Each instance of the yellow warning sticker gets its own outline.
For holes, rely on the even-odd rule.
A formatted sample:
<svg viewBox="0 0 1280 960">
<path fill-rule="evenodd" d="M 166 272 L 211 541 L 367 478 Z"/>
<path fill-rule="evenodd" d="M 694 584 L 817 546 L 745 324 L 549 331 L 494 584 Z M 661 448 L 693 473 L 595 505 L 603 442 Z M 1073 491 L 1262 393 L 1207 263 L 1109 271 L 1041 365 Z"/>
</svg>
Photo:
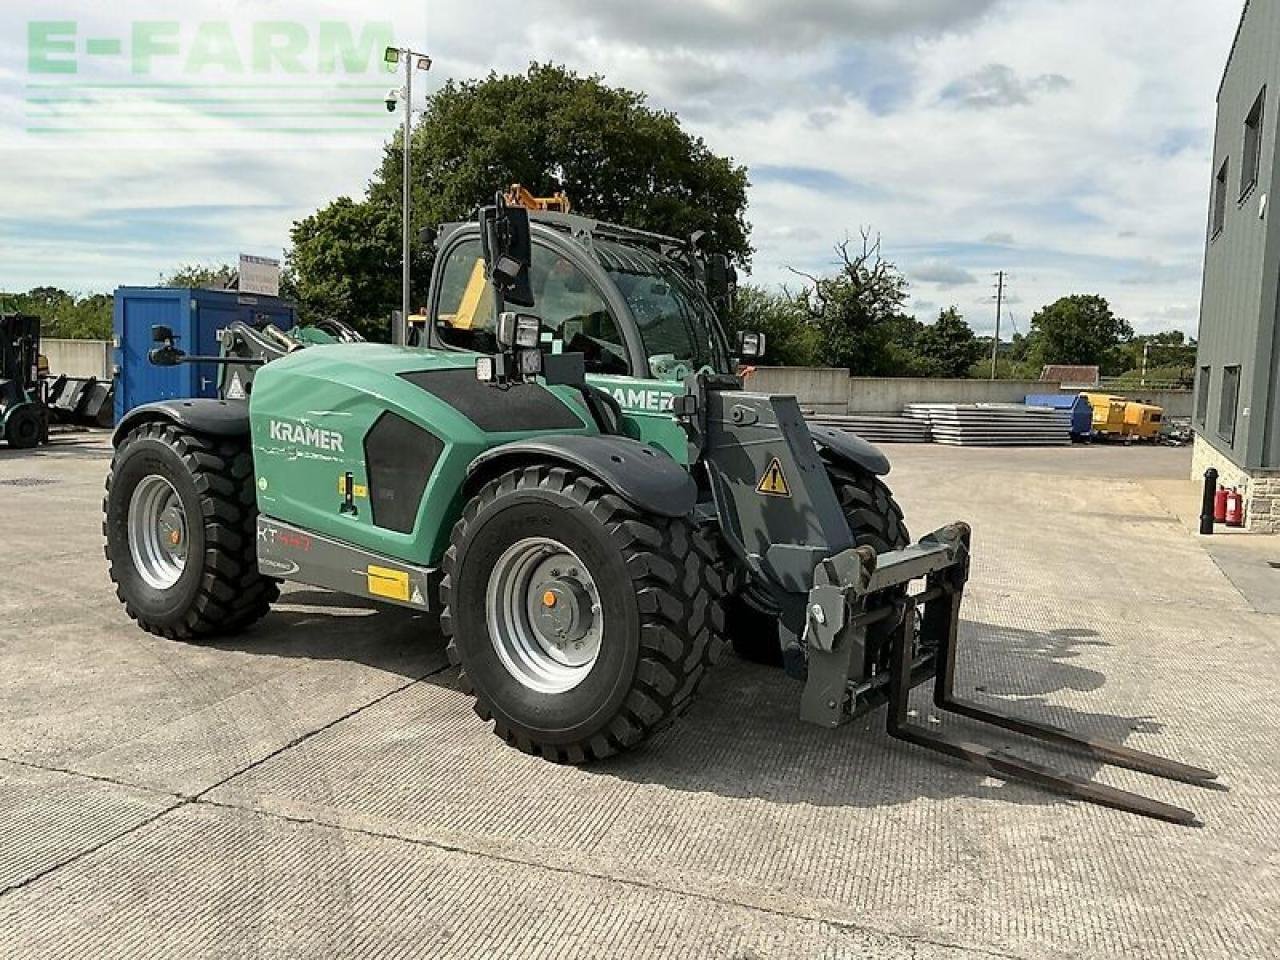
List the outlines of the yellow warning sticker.
<svg viewBox="0 0 1280 960">
<path fill-rule="evenodd" d="M 782 468 L 779 458 L 775 457 L 770 462 L 759 482 L 756 489 L 761 494 L 788 498 L 791 496 L 789 486 Z"/>
<path fill-rule="evenodd" d="M 368 498 L 368 490 L 366 485 L 357 484 L 353 484 L 352 491 L 353 498 Z M 338 493 L 345 496 L 346 490 L 345 477 L 339 477 L 338 482 Z"/>
<path fill-rule="evenodd" d="M 406 602 L 410 600 L 410 584 L 408 572 L 375 565 L 367 565 L 367 584 L 368 592 L 373 595 Z"/>
</svg>

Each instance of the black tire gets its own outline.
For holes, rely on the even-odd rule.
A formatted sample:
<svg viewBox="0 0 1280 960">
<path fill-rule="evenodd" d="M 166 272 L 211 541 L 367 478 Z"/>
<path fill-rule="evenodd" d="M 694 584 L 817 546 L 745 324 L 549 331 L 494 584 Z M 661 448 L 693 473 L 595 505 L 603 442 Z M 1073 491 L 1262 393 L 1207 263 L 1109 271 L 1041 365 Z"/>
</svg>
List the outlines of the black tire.
<svg viewBox="0 0 1280 960">
<path fill-rule="evenodd" d="M 494 733 L 518 749 L 558 762 L 579 763 L 601 759 L 635 746 L 683 712 L 723 646 L 722 584 L 712 540 L 685 520 L 645 515 L 588 475 L 557 466 L 533 466 L 504 474 L 483 487 L 467 505 L 455 527 L 442 566 L 442 625 L 451 661 L 461 668 L 462 689 L 474 696 L 476 714 L 494 722 Z M 495 562 L 502 552 L 533 533 L 553 539 L 578 555 L 599 588 L 604 624 L 597 657 L 577 686 L 557 693 L 540 692 L 522 683 L 502 664 L 486 622 L 486 592 Z"/>
<path fill-rule="evenodd" d="M 11 410 L 6 418 L 4 436 L 9 447 L 13 449 L 32 449 L 40 443 L 46 429 L 40 409 L 33 403 L 22 403 Z"/>
<path fill-rule="evenodd" d="M 827 470 L 857 546 L 871 546 L 879 554 L 910 545 L 910 538 L 901 509 L 884 481 L 868 471 L 827 462 Z M 726 603 L 727 630 L 736 653 L 743 659 L 772 666 L 782 666 L 782 657 L 778 635 L 777 611 L 767 598 L 753 594 L 749 585 L 745 593 L 739 594 Z"/>
<path fill-rule="evenodd" d="M 110 575 L 129 616 L 150 633 L 176 640 L 196 640 L 237 633 L 263 617 L 280 594 L 277 582 L 258 573 L 256 550 L 256 502 L 252 456 L 246 439 L 205 437 L 169 423 L 151 421 L 130 432 L 118 446 L 107 478 L 103 530 Z M 187 521 L 188 542 L 186 564 L 176 582 L 163 591 L 147 583 L 139 573 L 129 544 L 128 515 L 132 495 L 144 478 L 154 474 L 164 477 L 176 492 Z"/>
</svg>

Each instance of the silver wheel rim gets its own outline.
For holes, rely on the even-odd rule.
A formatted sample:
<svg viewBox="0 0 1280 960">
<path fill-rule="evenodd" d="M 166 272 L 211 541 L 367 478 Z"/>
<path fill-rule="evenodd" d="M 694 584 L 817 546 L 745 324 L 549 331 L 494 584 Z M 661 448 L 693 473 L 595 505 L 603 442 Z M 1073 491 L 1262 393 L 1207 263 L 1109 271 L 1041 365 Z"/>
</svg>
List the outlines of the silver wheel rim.
<svg viewBox="0 0 1280 960">
<path fill-rule="evenodd" d="M 599 656 L 604 625 L 599 590 L 587 567 L 575 553 L 557 541 L 546 537 L 529 537 L 512 544 L 499 558 L 490 573 L 486 593 L 486 618 L 491 644 L 507 671 L 525 687 L 542 693 L 557 694 L 570 690 L 585 680 Z"/>
<path fill-rule="evenodd" d="M 185 569 L 189 536 L 186 516 L 176 489 L 162 476 L 151 474 L 142 479 L 131 495 L 128 513 L 128 542 L 135 567 L 145 583 L 158 590 L 166 590 L 176 583 Z"/>
</svg>

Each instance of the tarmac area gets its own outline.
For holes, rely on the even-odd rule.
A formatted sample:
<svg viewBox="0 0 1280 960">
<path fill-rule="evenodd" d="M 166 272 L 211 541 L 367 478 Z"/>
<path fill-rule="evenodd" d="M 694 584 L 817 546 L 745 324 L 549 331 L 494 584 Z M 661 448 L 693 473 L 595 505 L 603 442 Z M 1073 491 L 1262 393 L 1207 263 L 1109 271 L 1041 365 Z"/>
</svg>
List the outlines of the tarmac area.
<svg viewBox="0 0 1280 960">
<path fill-rule="evenodd" d="M 1268 958 L 1280 955 L 1280 575 L 1280 537 L 1194 535 L 1198 501 L 1187 448 L 1097 446 L 1032 450 L 890 445 L 891 483 L 916 537 L 957 518 L 974 525 L 974 564 L 964 612 L 959 692 L 966 697 L 1218 771 L 1223 789 L 1212 790 L 1100 765 L 932 710 L 925 687 L 915 691 L 921 721 L 1196 811 L 1204 826 L 1178 827 L 1001 781 L 886 736 L 883 708 L 831 732 L 798 722 L 799 683 L 727 653 L 685 718 L 639 751 L 585 768 L 555 766 L 505 747 L 470 710 L 431 616 L 293 587 L 260 625 L 236 638 L 198 646 L 161 640 L 133 626 L 114 596 L 101 550 L 101 499 L 111 451 L 106 433 L 61 436 L 41 450 L 0 452 L 0 958 L 334 958 L 396 957 L 981 958 Z"/>
</svg>

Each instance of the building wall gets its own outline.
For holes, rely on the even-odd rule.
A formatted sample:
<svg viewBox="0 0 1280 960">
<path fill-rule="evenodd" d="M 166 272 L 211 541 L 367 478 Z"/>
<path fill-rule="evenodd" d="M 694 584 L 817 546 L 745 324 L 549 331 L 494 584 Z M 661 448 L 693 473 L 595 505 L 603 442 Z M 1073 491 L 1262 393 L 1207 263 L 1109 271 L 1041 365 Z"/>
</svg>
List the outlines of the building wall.
<svg viewBox="0 0 1280 960">
<path fill-rule="evenodd" d="M 1279 466 L 1280 444 L 1267 442 L 1280 420 L 1275 394 L 1276 365 L 1277 279 L 1280 275 L 1280 226 L 1269 200 L 1280 186 L 1280 171 L 1276 165 L 1276 118 L 1280 116 L 1280 0 L 1250 0 L 1219 93 L 1213 164 L 1209 173 L 1208 231 L 1212 230 L 1214 180 L 1224 160 L 1229 160 L 1224 229 L 1207 241 L 1201 311 L 1197 391 L 1206 365 L 1210 368 L 1207 415 L 1194 423 L 1198 433 L 1235 464 L 1256 469 Z M 1266 88 L 1258 184 L 1241 196 L 1245 119 L 1262 88 Z M 1222 412 L 1224 369 L 1231 364 L 1241 366 L 1234 438 L 1221 437 L 1218 429 Z"/>
<path fill-rule="evenodd" d="M 1246 470 L 1238 466 L 1198 435 L 1194 443 L 1191 480 L 1202 484 L 1205 470 L 1212 467 L 1218 470 L 1218 482 L 1225 487 L 1239 489 L 1244 495 L 1246 528 L 1251 532 L 1266 533 L 1280 533 L 1280 470 Z"/>
</svg>

